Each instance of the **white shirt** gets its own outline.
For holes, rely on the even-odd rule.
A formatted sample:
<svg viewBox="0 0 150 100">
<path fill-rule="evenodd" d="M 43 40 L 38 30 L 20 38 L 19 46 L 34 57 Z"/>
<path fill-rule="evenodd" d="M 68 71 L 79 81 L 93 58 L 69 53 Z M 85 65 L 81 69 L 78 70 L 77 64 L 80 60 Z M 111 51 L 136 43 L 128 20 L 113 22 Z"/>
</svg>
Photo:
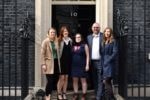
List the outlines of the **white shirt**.
<svg viewBox="0 0 150 100">
<path fill-rule="evenodd" d="M 99 43 L 100 39 L 99 41 L 100 37 L 99 35 L 101 35 L 99 34 L 97 35 L 93 35 L 92 48 L 92 60 L 99 60 L 100 58 L 100 53 L 99 51 L 100 47 L 99 49 L 100 41 Z"/>
<path fill-rule="evenodd" d="M 70 38 L 68 36 L 67 38 L 63 38 L 64 41 L 66 45 L 68 45 L 70 40 Z"/>
</svg>

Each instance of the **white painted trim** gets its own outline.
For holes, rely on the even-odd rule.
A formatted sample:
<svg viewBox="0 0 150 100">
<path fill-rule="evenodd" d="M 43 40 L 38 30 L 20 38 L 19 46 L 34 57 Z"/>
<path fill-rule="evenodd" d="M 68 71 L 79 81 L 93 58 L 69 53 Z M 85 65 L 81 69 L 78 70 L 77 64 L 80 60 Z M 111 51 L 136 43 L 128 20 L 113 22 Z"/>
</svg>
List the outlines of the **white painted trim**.
<svg viewBox="0 0 150 100">
<path fill-rule="evenodd" d="M 50 11 L 49 15 L 50 19 L 49 17 L 50 21 L 49 25 L 51 28 L 52 24 L 52 3 L 50 3 L 49 5 L 50 9 L 49 13 Z"/>
<path fill-rule="evenodd" d="M 42 41 L 46 38 L 48 30 L 51 26 L 51 0 L 36 0 L 35 3 L 35 43 L 36 41 L 35 46 L 35 87 L 37 88 L 41 87 L 45 87 L 46 80 L 45 78 L 45 74 L 44 76 L 41 72 L 41 54 L 40 56 L 41 49 L 41 45 Z"/>
<path fill-rule="evenodd" d="M 101 5 L 101 0 L 96 0 L 96 13 L 95 18 L 96 16 L 95 21 L 99 23 L 100 23 L 100 12 L 102 8 L 101 9 L 100 3 Z"/>
<path fill-rule="evenodd" d="M 52 1 L 52 5 L 95 5 L 97 3 L 94 1 Z M 98 1 L 99 0 L 97 0 L 97 1 Z"/>
<path fill-rule="evenodd" d="M 108 5 L 108 26 L 112 28 L 113 28 L 113 0 L 109 0 Z"/>
<path fill-rule="evenodd" d="M 96 16 L 97 16 L 96 21 L 100 23 L 101 28 L 101 32 L 103 32 L 106 27 L 110 27 L 113 28 L 113 0 L 97 0 L 96 3 L 97 1 L 96 5 L 97 3 L 96 12 L 97 13 Z"/>
<path fill-rule="evenodd" d="M 150 52 L 148 55 L 148 59 L 150 60 Z"/>
<path fill-rule="evenodd" d="M 35 43 L 36 41 L 35 46 L 35 87 L 39 87 L 46 86 L 44 85 L 46 81 L 44 76 L 41 74 L 40 59 L 41 58 L 40 55 L 41 43 L 44 38 L 45 38 L 49 27 L 51 27 L 52 21 L 52 5 L 96 5 L 96 16 L 95 21 L 100 23 L 101 29 L 102 32 L 104 28 L 108 26 L 112 27 L 113 25 L 113 0 L 104 0 L 86 1 L 61 1 L 43 0 L 35 0 Z"/>
<path fill-rule="evenodd" d="M 41 76 L 40 61 L 40 53 L 41 43 L 42 35 L 41 37 L 42 29 L 42 4 L 41 0 L 35 0 L 35 42 L 36 42 L 35 45 L 35 87 L 41 87 Z M 37 42 L 39 45 L 36 44 Z"/>
</svg>

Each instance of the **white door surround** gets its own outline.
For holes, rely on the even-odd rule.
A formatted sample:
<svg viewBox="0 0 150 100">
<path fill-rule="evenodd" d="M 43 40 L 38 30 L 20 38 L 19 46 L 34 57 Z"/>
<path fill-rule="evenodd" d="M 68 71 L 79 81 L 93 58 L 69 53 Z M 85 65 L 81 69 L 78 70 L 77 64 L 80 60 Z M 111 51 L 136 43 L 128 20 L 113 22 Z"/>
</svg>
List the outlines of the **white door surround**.
<svg viewBox="0 0 150 100">
<path fill-rule="evenodd" d="M 104 0 L 86 1 L 70 1 L 72 0 L 65 2 L 67 1 L 61 1 L 43 0 L 35 0 L 35 42 L 36 40 L 35 47 L 35 87 L 39 87 L 40 89 L 45 84 L 42 73 L 41 72 L 40 55 L 41 43 L 44 38 L 45 38 L 49 27 L 51 27 L 52 20 L 51 22 L 52 16 L 52 5 L 96 5 L 96 16 L 95 21 L 99 23 L 100 23 L 101 29 L 101 31 L 103 31 L 105 27 L 110 26 L 108 27 L 113 27 L 113 0 Z"/>
</svg>

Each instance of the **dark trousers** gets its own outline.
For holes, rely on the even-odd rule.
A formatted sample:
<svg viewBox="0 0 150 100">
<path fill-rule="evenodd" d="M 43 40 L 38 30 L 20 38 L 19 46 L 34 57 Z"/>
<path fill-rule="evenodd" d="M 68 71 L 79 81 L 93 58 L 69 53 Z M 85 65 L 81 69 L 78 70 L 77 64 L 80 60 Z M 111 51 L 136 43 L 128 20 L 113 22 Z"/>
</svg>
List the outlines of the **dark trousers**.
<svg viewBox="0 0 150 100">
<path fill-rule="evenodd" d="M 91 61 L 91 65 L 92 69 L 91 67 L 92 73 L 92 77 L 94 85 L 94 88 L 96 96 L 96 100 L 101 100 L 103 87 L 102 78 L 102 74 L 101 76 L 102 72 L 101 74 L 102 70 L 102 69 L 101 65 L 100 60 L 93 60 Z"/>
<path fill-rule="evenodd" d="M 54 76 L 53 74 L 46 74 L 47 82 L 45 90 L 46 92 L 46 96 L 47 96 L 52 93 L 53 88 L 53 84 Z"/>
<path fill-rule="evenodd" d="M 46 86 L 45 90 L 46 94 L 46 96 L 47 96 L 52 93 L 52 91 L 55 86 L 54 82 L 55 83 L 57 83 L 59 72 L 58 64 L 58 60 L 56 58 L 54 61 L 54 74 L 46 74 L 47 83 Z"/>
</svg>

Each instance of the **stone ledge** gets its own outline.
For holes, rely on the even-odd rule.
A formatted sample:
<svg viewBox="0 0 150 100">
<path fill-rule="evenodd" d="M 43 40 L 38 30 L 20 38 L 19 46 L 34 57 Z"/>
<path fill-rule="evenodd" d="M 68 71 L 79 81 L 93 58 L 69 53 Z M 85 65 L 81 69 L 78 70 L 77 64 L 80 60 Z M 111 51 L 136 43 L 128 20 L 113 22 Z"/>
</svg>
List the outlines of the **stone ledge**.
<svg viewBox="0 0 150 100">
<path fill-rule="evenodd" d="M 38 91 L 34 92 L 33 92 L 28 95 L 24 100 L 42 100 L 42 98 L 41 97 L 37 99 L 36 96 L 36 92 Z M 87 95 L 87 100 L 92 100 L 94 97 L 94 91 L 92 90 L 88 90 Z M 72 100 L 73 95 L 73 91 L 68 91 L 67 94 L 68 100 Z M 52 94 L 52 100 L 57 100 L 57 93 L 55 90 Z M 116 99 L 117 100 L 124 100 L 123 97 L 122 97 L 118 94 L 114 94 Z M 79 94 L 80 98 L 82 94 L 80 90 Z"/>
</svg>

